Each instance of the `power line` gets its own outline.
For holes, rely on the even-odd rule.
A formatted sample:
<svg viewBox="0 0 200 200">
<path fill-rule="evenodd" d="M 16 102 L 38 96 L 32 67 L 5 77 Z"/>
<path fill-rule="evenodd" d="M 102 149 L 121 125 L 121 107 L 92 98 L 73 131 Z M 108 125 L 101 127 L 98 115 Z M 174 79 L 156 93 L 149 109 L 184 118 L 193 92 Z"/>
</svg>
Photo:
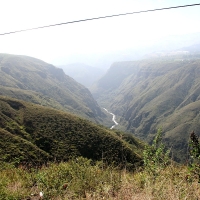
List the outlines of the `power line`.
<svg viewBox="0 0 200 200">
<path fill-rule="evenodd" d="M 198 4 L 192 4 L 179 6 L 169 7 L 154 9 L 138 11 L 126 13 L 112 15 L 97 17 L 84 19 L 72 21 L 61 23 L 49 25 L 43 26 L 32 28 L 20 30 L 10 32 L 2 33 L 0 35 L 5 35 L 17 33 L 22 32 L 34 30 L 46 28 L 57 26 L 65 25 L 69 24 L 82 22 L 96 20 L 108 18 L 123 16 L 128 15 L 143 13 L 159 11 L 173 9 L 183 8 L 186 7 L 199 6 L 200 4 L 200 3 Z"/>
</svg>

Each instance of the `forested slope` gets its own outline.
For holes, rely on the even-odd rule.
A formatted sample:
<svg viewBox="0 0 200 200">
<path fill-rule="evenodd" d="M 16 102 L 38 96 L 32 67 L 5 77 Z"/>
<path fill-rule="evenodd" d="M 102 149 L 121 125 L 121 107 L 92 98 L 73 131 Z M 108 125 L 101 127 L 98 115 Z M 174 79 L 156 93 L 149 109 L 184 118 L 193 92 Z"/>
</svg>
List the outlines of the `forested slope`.
<svg viewBox="0 0 200 200">
<path fill-rule="evenodd" d="M 115 132 L 100 126 L 91 123 L 91 122 L 68 113 L 29 103 L 0 96 L 0 145 L 1 143 L 0 160 L 2 161 L 18 163 L 24 162 L 27 163 L 44 163 L 50 161 L 65 161 L 74 157 L 81 156 L 89 158 L 93 160 L 103 160 L 106 162 L 111 163 L 114 161 L 119 164 L 129 163 L 132 165 L 138 164 L 141 160 L 141 156 L 138 150 L 142 149 L 144 145 L 133 137 L 131 137 L 131 143 L 127 142 L 120 137 Z"/>
</svg>

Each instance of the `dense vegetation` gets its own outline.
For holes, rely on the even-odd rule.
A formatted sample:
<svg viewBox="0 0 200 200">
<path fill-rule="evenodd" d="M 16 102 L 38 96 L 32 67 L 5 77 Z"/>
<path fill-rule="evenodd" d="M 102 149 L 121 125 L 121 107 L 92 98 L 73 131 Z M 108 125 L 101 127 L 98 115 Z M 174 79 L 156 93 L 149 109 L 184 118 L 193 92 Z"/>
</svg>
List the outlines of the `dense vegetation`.
<svg viewBox="0 0 200 200">
<path fill-rule="evenodd" d="M 199 166 L 200 146 L 198 138 L 194 132 L 190 134 L 190 154 L 191 160 L 188 166 L 183 166 L 175 164 L 169 157 L 168 151 L 166 151 L 162 142 L 162 133 L 160 129 L 152 145 L 147 147 L 144 152 L 144 167 L 138 167 L 137 170 L 129 171 L 126 169 L 119 169 L 118 167 L 111 165 L 106 165 L 103 160 L 97 162 L 81 157 L 69 160 L 68 162 L 62 162 L 58 164 L 54 163 L 50 163 L 46 166 L 43 166 L 39 168 L 28 168 L 22 165 L 17 168 L 13 167 L 11 164 L 1 163 L 0 174 L 0 199 L 27 199 L 33 200 L 38 199 L 52 200 L 71 199 L 85 199 L 89 200 L 96 199 L 111 199 L 115 200 L 119 199 L 128 200 L 132 199 L 139 200 L 143 200 L 147 199 L 152 200 L 158 200 L 163 199 L 170 200 L 174 199 L 181 200 L 185 199 L 190 200 L 199 199 L 200 195 L 199 182 Z"/>
<path fill-rule="evenodd" d="M 88 121 L 71 114 L 48 108 L 4 97 L 0 97 L 0 142 L 1 146 L 0 157 L 0 161 L 12 162 L 16 164 L 21 163 L 42 164 L 53 160 L 59 162 L 68 160 L 73 157 L 81 156 L 95 160 L 103 160 L 108 163 L 114 162 L 117 164 L 137 165 L 141 160 L 141 151 L 138 150 L 134 151 L 134 149 L 143 149 L 143 144 L 129 135 L 133 142 L 129 143 L 124 140 L 117 134 L 115 132 L 105 128 L 94 124 Z"/>
<path fill-rule="evenodd" d="M 124 127 L 123 129 L 132 133 L 138 137 L 149 142 L 151 142 L 157 128 L 162 127 L 165 134 L 164 138 L 167 145 L 173 149 L 173 154 L 176 160 L 185 162 L 185 158 L 187 147 L 188 138 L 187 133 L 193 130 L 198 132 L 200 128 L 200 55 L 189 55 L 172 56 L 147 59 L 137 61 L 116 63 L 112 65 L 106 75 L 93 86 L 92 91 L 99 104 L 107 108 L 119 117 L 121 118 L 119 124 Z"/>
<path fill-rule="evenodd" d="M 70 112 L 81 116 L 90 120 L 101 124 L 109 120 L 106 118 L 106 114 L 102 112 L 100 108 L 96 102 L 93 98 L 89 90 L 64 73 L 62 69 L 57 68 L 50 64 L 44 62 L 35 58 L 30 57 L 26 56 L 21 56 L 5 54 L 0 54 L 0 95 L 7 96 L 43 105 Z"/>
</svg>

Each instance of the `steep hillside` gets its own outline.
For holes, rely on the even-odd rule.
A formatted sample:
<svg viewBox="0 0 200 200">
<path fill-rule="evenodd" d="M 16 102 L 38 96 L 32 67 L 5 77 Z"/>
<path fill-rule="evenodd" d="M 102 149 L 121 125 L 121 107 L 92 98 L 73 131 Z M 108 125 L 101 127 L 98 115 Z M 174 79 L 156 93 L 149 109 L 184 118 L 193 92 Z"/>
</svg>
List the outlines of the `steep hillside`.
<svg viewBox="0 0 200 200">
<path fill-rule="evenodd" d="M 98 85 L 94 93 L 99 103 L 106 107 L 121 118 L 119 123 L 127 130 L 139 137 L 150 142 L 157 128 L 162 127 L 165 134 L 164 138 L 166 143 L 175 150 L 173 153 L 177 160 L 182 159 L 186 152 L 189 132 L 193 130 L 198 133 L 200 126 L 200 55 L 182 55 L 184 56 L 165 57 L 154 59 L 150 59 L 132 62 L 119 63 L 113 66 L 105 77 L 106 77 L 107 82 L 101 83 L 102 79 L 95 85 Z M 120 80 L 116 85 L 116 79 Z M 119 75 L 120 79 L 116 77 Z"/>
<path fill-rule="evenodd" d="M 50 160 L 63 161 L 67 160 L 75 156 L 81 156 L 96 160 L 100 160 L 104 159 L 106 162 L 129 163 L 134 165 L 141 161 L 140 154 L 138 150 L 143 148 L 143 144 L 132 137 L 131 139 L 131 143 L 128 143 L 120 137 L 114 132 L 110 130 L 91 123 L 88 121 L 67 113 L 53 109 L 5 97 L 0 96 L 0 142 L 1 146 L 0 155 L 0 161 L 13 162 L 18 163 L 25 162 L 38 163 L 43 163 Z M 134 149 L 138 149 L 135 152 Z"/>
<path fill-rule="evenodd" d="M 136 62 L 135 61 L 135 65 L 133 68 L 132 62 L 117 62 L 119 63 L 114 63 L 109 69 L 105 75 L 90 87 L 90 89 L 92 92 L 93 96 L 97 99 L 101 98 L 104 94 L 107 94 L 118 88 L 125 78 L 131 74 L 137 71 L 138 69 Z M 123 69 L 122 67 L 123 65 Z"/>
<path fill-rule="evenodd" d="M 62 69 L 57 68 L 40 60 L 33 58 L 25 56 L 19 56 L 4 54 L 0 54 L 0 88 L 1 86 L 0 94 L 32 102 L 50 106 L 56 108 L 68 111 L 85 117 L 89 119 L 97 122 L 101 122 L 106 116 L 102 111 L 92 96 L 88 89 L 83 86 L 75 81 L 64 73 Z"/>
</svg>

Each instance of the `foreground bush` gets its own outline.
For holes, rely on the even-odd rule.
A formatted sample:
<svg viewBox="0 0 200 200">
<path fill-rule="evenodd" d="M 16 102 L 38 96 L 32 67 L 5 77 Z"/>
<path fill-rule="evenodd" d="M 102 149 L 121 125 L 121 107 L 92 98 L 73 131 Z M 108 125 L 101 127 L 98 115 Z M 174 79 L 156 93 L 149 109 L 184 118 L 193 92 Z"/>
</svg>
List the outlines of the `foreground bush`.
<svg viewBox="0 0 200 200">
<path fill-rule="evenodd" d="M 187 167 L 179 166 L 175 166 L 172 164 L 168 165 L 165 169 L 160 170 L 160 173 L 156 177 L 147 170 L 139 170 L 135 172 L 129 172 L 125 170 L 119 170 L 113 167 L 105 167 L 103 163 L 99 162 L 94 164 L 89 160 L 81 157 L 70 161 L 66 163 L 54 164 L 38 169 L 33 169 L 13 168 L 12 166 L 6 169 L 2 169 L 0 173 L 0 199 L 5 200 L 36 200 L 40 198 L 38 193 L 43 192 L 43 199 L 53 200 L 72 199 L 86 199 L 90 200 L 99 199 L 111 199 L 118 200 L 116 199 L 128 200 L 132 199 L 137 200 L 141 200 L 146 199 L 151 200 L 158 200 L 163 199 L 170 200 L 183 199 L 192 200 L 200 198 L 200 187 L 197 179 L 194 178 L 192 181 L 188 181 L 188 172 Z"/>
<path fill-rule="evenodd" d="M 44 194 L 42 199 L 78 199 L 85 198 L 90 196 L 94 198 L 99 198 L 103 197 L 107 199 L 115 195 L 121 187 L 122 183 L 122 171 L 110 166 L 111 167 L 106 167 L 102 162 L 98 162 L 94 164 L 89 160 L 81 157 L 70 161 L 66 163 L 55 164 L 51 164 L 47 167 L 43 167 L 40 169 L 33 169 L 13 168 L 3 169 L 0 174 L 1 187 L 0 192 L 0 198 L 5 199 L 32 199 L 37 196 L 39 197 L 39 193 L 41 192 Z"/>
</svg>

